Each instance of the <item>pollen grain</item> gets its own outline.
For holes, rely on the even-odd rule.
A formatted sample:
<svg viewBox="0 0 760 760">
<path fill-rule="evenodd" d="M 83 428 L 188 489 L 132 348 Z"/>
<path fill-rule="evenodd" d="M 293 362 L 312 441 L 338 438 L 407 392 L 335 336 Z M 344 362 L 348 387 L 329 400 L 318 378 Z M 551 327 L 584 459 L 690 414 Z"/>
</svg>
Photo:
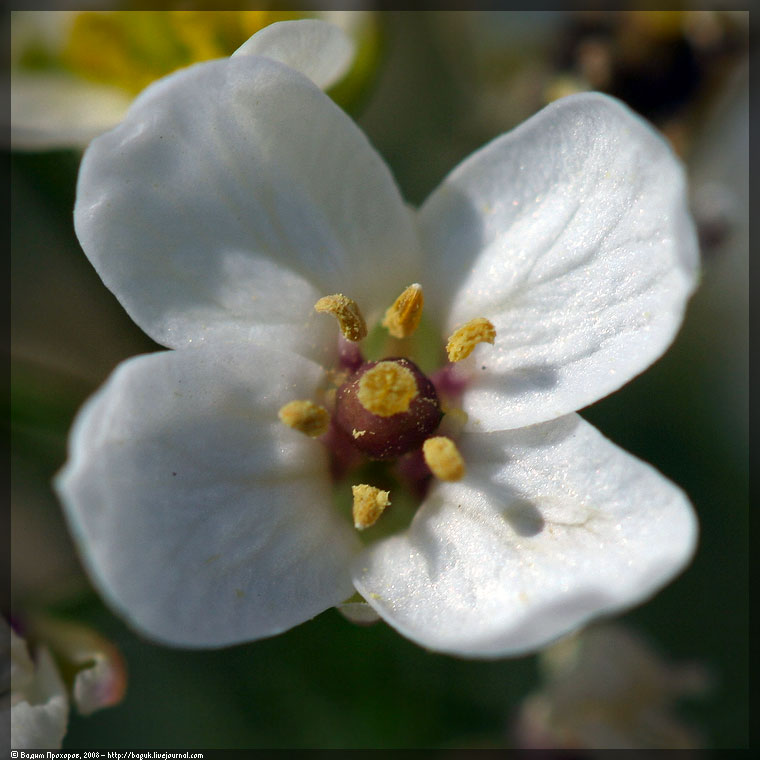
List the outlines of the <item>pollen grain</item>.
<svg viewBox="0 0 760 760">
<path fill-rule="evenodd" d="M 435 477 L 443 481 L 458 481 L 465 475 L 464 461 L 456 446 L 452 440 L 442 435 L 426 439 L 423 445 L 423 455 L 426 463 Z"/>
<path fill-rule="evenodd" d="M 471 320 L 459 328 L 450 336 L 446 348 L 449 361 L 454 362 L 461 361 L 471 354 L 477 344 L 483 342 L 494 344 L 496 333 L 494 326 L 489 320 L 480 317 Z"/>
<path fill-rule="evenodd" d="M 320 298 L 313 308 L 320 313 L 329 313 L 336 317 L 343 335 L 348 341 L 357 342 L 367 336 L 367 326 L 356 302 L 342 294 L 335 294 Z"/>
<path fill-rule="evenodd" d="M 404 290 L 397 298 L 392 306 L 388 308 L 381 324 L 387 328 L 391 336 L 401 339 L 409 336 L 414 333 L 420 322 L 424 301 L 422 287 L 417 283 L 413 283 Z"/>
<path fill-rule="evenodd" d="M 407 411 L 412 401 L 417 397 L 419 392 L 413 373 L 407 368 L 393 361 L 381 361 L 362 375 L 359 382 L 357 397 L 361 405 L 372 414 L 382 417 L 387 417 Z"/>
<path fill-rule="evenodd" d="M 329 424 L 329 414 L 325 408 L 307 400 L 295 400 L 284 405 L 278 412 L 279 419 L 286 425 L 311 437 L 319 437 L 327 431 Z"/>
<path fill-rule="evenodd" d="M 363 530 L 373 525 L 390 503 L 389 492 L 364 484 L 352 486 L 353 502 L 353 507 L 352 511 L 355 528 L 359 530 Z"/>
</svg>

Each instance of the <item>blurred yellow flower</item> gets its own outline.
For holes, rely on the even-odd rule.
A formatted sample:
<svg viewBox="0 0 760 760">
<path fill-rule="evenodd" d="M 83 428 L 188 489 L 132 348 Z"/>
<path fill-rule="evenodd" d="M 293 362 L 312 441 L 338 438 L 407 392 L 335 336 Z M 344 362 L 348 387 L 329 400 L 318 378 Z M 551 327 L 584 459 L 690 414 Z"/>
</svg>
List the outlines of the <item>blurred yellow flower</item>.
<svg viewBox="0 0 760 760">
<path fill-rule="evenodd" d="M 256 32 L 273 22 L 304 17 L 304 13 L 265 11 L 175 11 L 101 11 L 79 12 L 72 17 L 60 58 L 65 67 L 85 79 L 111 85 L 136 94 L 153 81 L 179 68 L 198 62 L 228 56 Z"/>
<path fill-rule="evenodd" d="M 354 66 L 336 91 L 336 98 L 343 106 L 363 87 L 377 60 L 378 26 L 372 13 L 364 11 L 333 11 L 315 12 L 259 10 L 213 11 L 185 10 L 145 11 L 17 11 L 11 15 L 11 144 L 14 149 L 82 148 L 94 137 L 116 125 L 122 119 L 134 96 L 154 81 L 178 69 L 199 62 L 228 56 L 259 30 L 275 22 L 306 17 L 324 17 L 342 28 L 356 41 L 358 54 Z"/>
</svg>

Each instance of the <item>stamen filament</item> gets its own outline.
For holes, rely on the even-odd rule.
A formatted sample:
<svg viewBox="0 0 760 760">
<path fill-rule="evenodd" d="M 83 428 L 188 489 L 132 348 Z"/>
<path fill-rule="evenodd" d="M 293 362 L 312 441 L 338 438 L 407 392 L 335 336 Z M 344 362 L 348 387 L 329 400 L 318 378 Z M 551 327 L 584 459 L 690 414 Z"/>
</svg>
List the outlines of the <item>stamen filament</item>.
<svg viewBox="0 0 760 760">
<path fill-rule="evenodd" d="M 335 294 L 320 298 L 313 308 L 318 312 L 332 314 L 338 320 L 341 332 L 346 339 L 353 342 L 358 342 L 367 336 L 367 326 L 356 302 L 342 294 Z"/>
<path fill-rule="evenodd" d="M 450 362 L 458 362 L 470 355 L 478 343 L 485 342 L 493 344 L 495 339 L 496 333 L 494 326 L 489 320 L 481 317 L 471 320 L 454 331 L 447 343 L 446 350 Z"/>
<path fill-rule="evenodd" d="M 465 466 L 463 458 L 452 440 L 442 435 L 426 439 L 423 445 L 423 455 L 426 463 L 435 477 L 440 480 L 449 482 L 461 480 L 465 473 Z"/>
<path fill-rule="evenodd" d="M 417 328 L 421 319 L 424 300 L 422 288 L 417 282 L 406 288 L 396 300 L 392 306 L 387 309 L 382 323 L 388 330 L 391 336 L 401 339 L 410 336 Z"/>
<path fill-rule="evenodd" d="M 352 486 L 353 502 L 353 507 L 352 511 L 355 528 L 359 530 L 363 530 L 373 525 L 390 503 L 389 492 L 364 484 Z"/>
</svg>

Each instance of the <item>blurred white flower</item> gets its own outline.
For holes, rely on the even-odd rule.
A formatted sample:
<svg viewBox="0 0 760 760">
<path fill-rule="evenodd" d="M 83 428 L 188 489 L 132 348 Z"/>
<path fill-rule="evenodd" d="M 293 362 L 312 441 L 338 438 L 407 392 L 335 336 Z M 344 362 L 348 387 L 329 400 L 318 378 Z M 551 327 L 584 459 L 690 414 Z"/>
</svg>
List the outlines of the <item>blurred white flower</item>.
<svg viewBox="0 0 760 760">
<path fill-rule="evenodd" d="M 684 494 L 660 474 L 608 441 L 573 412 L 617 389 L 661 355 L 677 332 L 697 274 L 697 253 L 681 168 L 662 138 L 618 101 L 591 93 L 560 100 L 462 162 L 417 211 L 405 204 L 385 163 L 346 114 L 300 72 L 263 56 L 237 56 L 188 68 L 156 83 L 136 99 L 122 125 L 92 142 L 82 161 L 75 214 L 76 231 L 90 261 L 136 322 L 155 340 L 174 350 L 127 360 L 82 410 L 71 433 L 69 460 L 56 484 L 89 574 L 105 598 L 138 629 L 163 642 L 197 647 L 220 646 L 275 635 L 337 604 L 366 604 L 406 636 L 429 648 L 466 656 L 498 656 L 533 651 L 597 615 L 623 609 L 646 599 L 682 569 L 694 550 L 697 521 Z M 415 430 L 387 431 L 410 418 L 428 380 L 386 361 L 371 396 L 347 410 L 345 396 L 363 359 L 356 344 L 336 341 L 334 322 L 313 309 L 328 302 L 353 340 L 361 337 L 359 309 L 370 328 L 369 345 L 383 341 L 382 315 L 403 290 L 411 300 L 388 311 L 407 327 L 377 357 L 436 355 L 429 368 L 446 411 L 435 450 L 421 454 Z M 387 513 L 359 537 L 340 505 L 354 492 L 355 508 L 378 515 L 389 493 L 361 480 L 394 477 Z M 404 510 L 404 471 L 423 496 L 408 529 L 382 536 Z M 469 336 L 486 342 L 456 364 L 441 363 L 444 344 L 467 348 Z M 366 470 L 349 469 L 367 453 L 391 458 Z M 309 61 L 319 69 L 335 55 L 329 46 Z M 384 434 L 393 453 L 364 447 Z"/>
<path fill-rule="evenodd" d="M 707 671 L 695 664 L 672 664 L 658 656 L 643 639 L 621 625 L 605 624 L 592 627 L 557 643 L 539 655 L 545 682 L 541 689 L 527 698 L 521 708 L 516 727 L 521 748 L 531 749 L 696 749 L 703 745 L 703 738 L 693 729 L 682 723 L 672 711 L 676 701 L 683 696 L 704 693 L 709 682 Z"/>
<path fill-rule="evenodd" d="M 120 653 L 115 646 L 89 627 L 77 623 L 34 614 L 28 618 L 33 639 L 38 642 L 32 659 L 26 642 L 4 620 L 0 618 L 0 634 L 3 638 L 3 646 L 9 650 L 10 674 L 5 673 L 4 698 L 3 710 L 10 710 L 11 738 L 4 743 L 15 749 L 59 749 L 67 727 L 71 701 L 81 715 L 89 715 L 103 708 L 118 704 L 123 698 L 126 687 L 126 668 Z M 67 676 L 65 682 L 51 652 L 55 653 Z"/>
<path fill-rule="evenodd" d="M 90 627 L 71 621 L 36 614 L 30 620 L 31 629 L 35 637 L 46 644 L 73 675 L 71 693 L 74 704 L 81 715 L 90 715 L 98 710 L 119 704 L 125 695 L 127 681 L 126 665 L 117 647 Z"/>
<path fill-rule="evenodd" d="M 197 62 L 228 56 L 254 33 L 276 22 L 307 16 L 315 16 L 336 23 L 358 44 L 373 46 L 374 23 L 369 12 L 217 11 L 14 11 L 11 16 L 10 137 L 13 148 L 37 150 L 61 148 L 83 148 L 94 137 L 119 123 L 136 95 L 148 84 L 177 69 Z M 330 85 L 346 72 L 349 60 L 338 63 L 340 69 Z M 287 44 L 287 39 L 272 46 L 282 48 Z"/>
<path fill-rule="evenodd" d="M 0 629 L 4 648 L 10 650 L 3 653 L 3 662 L 9 662 L 10 674 L 4 674 L 4 680 L 10 680 L 10 690 L 6 682 L 3 691 L 3 726 L 10 726 L 11 736 L 4 741 L 4 746 L 17 750 L 28 749 L 55 749 L 60 748 L 68 724 L 69 702 L 65 687 L 55 664 L 47 648 L 39 647 L 36 652 L 35 661 L 31 658 L 25 641 L 10 628 L 4 619 L 0 619 Z"/>
</svg>

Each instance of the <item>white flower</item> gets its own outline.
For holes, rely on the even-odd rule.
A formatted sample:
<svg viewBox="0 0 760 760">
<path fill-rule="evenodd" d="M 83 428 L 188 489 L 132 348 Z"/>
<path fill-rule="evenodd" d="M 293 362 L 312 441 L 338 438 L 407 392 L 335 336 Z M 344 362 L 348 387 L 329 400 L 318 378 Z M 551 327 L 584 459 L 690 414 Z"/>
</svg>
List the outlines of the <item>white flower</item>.
<svg viewBox="0 0 760 760">
<path fill-rule="evenodd" d="M 31 624 L 32 636 L 38 643 L 32 660 L 26 643 L 8 624 L 4 618 L 0 618 L 0 634 L 3 638 L 3 662 L 9 661 L 10 672 L 4 674 L 2 713 L 10 712 L 10 720 L 3 720 L 3 724 L 10 726 L 11 736 L 3 743 L 15 749 L 60 748 L 67 726 L 71 701 L 81 715 L 89 715 L 103 708 L 118 704 L 124 696 L 126 685 L 126 669 L 121 655 L 114 645 L 86 626 L 45 616 L 33 615 L 27 619 Z M 62 678 L 51 651 L 56 654 L 70 674 L 70 691 Z"/>
<path fill-rule="evenodd" d="M 10 628 L 4 619 L 0 619 L 0 634 L 3 638 L 3 649 L 9 648 L 10 677 L 10 691 L 6 692 L 7 685 L 3 690 L 3 724 L 10 727 L 11 737 L 3 744 L 16 750 L 31 749 L 59 749 L 67 728 L 69 709 L 69 700 L 58 670 L 47 648 L 41 646 L 36 653 L 36 662 L 31 659 L 25 641 Z M 8 721 L 7 711 L 11 713 Z"/>
<path fill-rule="evenodd" d="M 680 721 L 673 711 L 674 704 L 681 696 L 702 694 L 709 686 L 709 673 L 695 663 L 673 663 L 659 656 L 644 639 L 620 625 L 605 624 L 592 627 L 558 642 L 541 653 L 540 660 L 545 682 L 541 689 L 528 697 L 522 705 L 516 727 L 520 736 L 520 746 L 527 749 L 698 749 L 704 740 L 698 733 Z"/>
<path fill-rule="evenodd" d="M 221 646 L 277 634 L 351 598 L 356 590 L 386 622 L 425 647 L 467 656 L 494 656 L 532 651 L 596 616 L 627 608 L 649 597 L 686 565 L 696 543 L 696 521 L 684 493 L 651 468 L 606 440 L 573 412 L 617 389 L 656 359 L 674 338 L 696 278 L 697 254 L 693 226 L 686 209 L 683 172 L 667 145 L 646 123 L 610 97 L 587 93 L 557 101 L 518 128 L 486 145 L 456 168 L 417 211 L 405 204 L 384 162 L 351 120 L 302 73 L 255 54 L 196 65 L 152 85 L 136 100 L 122 125 L 92 142 L 82 161 L 75 214 L 76 233 L 93 265 L 136 322 L 169 351 L 127 360 L 82 410 L 72 431 L 69 460 L 56 484 L 92 580 L 108 601 L 138 629 L 160 641 L 194 647 Z M 313 310 L 321 297 L 343 293 L 357 303 L 376 339 L 384 312 L 409 283 L 421 283 L 425 296 L 423 327 L 391 350 L 416 358 L 423 349 L 441 351 L 455 328 L 482 317 L 495 328 L 495 340 L 438 375 L 469 418 L 457 437 L 446 424 L 464 416 L 453 411 L 443 423 L 465 465 L 463 479 L 432 483 L 407 529 L 373 541 L 404 507 L 403 487 L 391 486 L 389 512 L 360 536 L 338 506 L 362 479 L 334 477 L 339 452 L 329 434 L 318 441 L 282 424 L 277 416 L 289 402 L 320 403 L 334 370 L 351 366 L 331 318 Z"/>
</svg>

